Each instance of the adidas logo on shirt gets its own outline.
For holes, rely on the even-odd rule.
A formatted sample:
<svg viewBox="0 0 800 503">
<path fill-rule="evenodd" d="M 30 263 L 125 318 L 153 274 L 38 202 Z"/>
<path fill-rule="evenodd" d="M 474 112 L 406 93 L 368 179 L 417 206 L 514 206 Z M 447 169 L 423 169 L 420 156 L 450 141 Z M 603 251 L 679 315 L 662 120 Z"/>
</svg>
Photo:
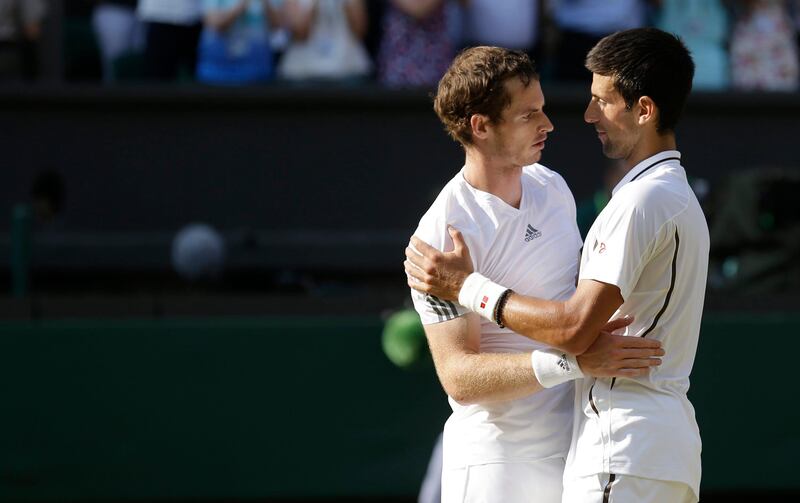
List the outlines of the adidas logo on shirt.
<svg viewBox="0 0 800 503">
<path fill-rule="evenodd" d="M 571 371 L 571 367 L 568 360 L 567 359 L 566 354 L 562 354 L 561 357 L 557 363 L 557 364 L 560 368 L 566 372 L 570 372 Z"/>
<path fill-rule="evenodd" d="M 542 234 L 542 233 L 529 224 L 528 224 L 525 236 L 525 242 L 529 242 L 534 239 L 539 238 Z"/>
</svg>

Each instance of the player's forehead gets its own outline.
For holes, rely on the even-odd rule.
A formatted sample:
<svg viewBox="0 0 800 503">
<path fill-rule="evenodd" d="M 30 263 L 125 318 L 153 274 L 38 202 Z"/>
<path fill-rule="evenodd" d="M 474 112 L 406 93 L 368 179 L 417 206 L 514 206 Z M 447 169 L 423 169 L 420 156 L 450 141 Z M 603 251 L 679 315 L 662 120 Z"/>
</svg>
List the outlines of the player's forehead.
<svg viewBox="0 0 800 503">
<path fill-rule="evenodd" d="M 510 103 L 506 109 L 512 113 L 517 113 L 531 109 L 541 109 L 544 105 L 545 100 L 540 83 L 537 79 L 531 79 L 526 85 L 521 79 L 514 77 L 509 79 L 504 83 L 507 92 L 510 98 Z"/>
<path fill-rule="evenodd" d="M 593 96 L 605 99 L 612 98 L 616 96 L 620 96 L 615 84 L 616 80 L 613 76 L 605 76 L 594 73 L 592 74 L 591 93 Z"/>
</svg>

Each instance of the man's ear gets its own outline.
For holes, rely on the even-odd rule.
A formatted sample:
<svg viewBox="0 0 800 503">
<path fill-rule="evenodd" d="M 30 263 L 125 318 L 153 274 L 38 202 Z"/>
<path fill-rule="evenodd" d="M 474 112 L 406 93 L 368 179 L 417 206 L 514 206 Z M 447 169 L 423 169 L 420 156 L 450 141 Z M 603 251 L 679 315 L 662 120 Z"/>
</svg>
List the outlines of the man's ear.
<svg viewBox="0 0 800 503">
<path fill-rule="evenodd" d="M 658 109 L 653 99 L 648 96 L 641 96 L 637 103 L 638 109 L 637 107 L 638 114 L 637 121 L 639 125 L 644 125 L 652 121 L 654 124 L 658 119 Z"/>
<path fill-rule="evenodd" d="M 470 122 L 472 133 L 472 138 L 482 139 L 488 138 L 490 122 L 488 116 L 481 114 L 473 114 L 470 118 Z"/>
</svg>

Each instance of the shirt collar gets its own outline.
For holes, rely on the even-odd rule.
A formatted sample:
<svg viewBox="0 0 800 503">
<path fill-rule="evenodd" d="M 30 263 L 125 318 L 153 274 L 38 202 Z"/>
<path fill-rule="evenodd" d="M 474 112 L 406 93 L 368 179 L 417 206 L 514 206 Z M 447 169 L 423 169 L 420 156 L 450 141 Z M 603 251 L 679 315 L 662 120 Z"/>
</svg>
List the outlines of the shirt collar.
<svg viewBox="0 0 800 503">
<path fill-rule="evenodd" d="M 666 150 L 658 153 L 642 161 L 633 167 L 620 181 L 615 187 L 612 192 L 612 196 L 626 184 L 639 178 L 649 172 L 655 167 L 667 161 L 672 160 L 680 161 L 681 155 L 679 151 L 675 150 Z"/>
</svg>

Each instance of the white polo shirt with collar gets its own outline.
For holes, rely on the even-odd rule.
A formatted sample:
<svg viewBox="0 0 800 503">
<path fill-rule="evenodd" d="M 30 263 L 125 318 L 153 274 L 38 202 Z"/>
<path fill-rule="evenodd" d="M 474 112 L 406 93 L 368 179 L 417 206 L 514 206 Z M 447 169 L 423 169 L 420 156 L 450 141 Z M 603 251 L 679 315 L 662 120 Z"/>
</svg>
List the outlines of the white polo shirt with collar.
<svg viewBox="0 0 800 503">
<path fill-rule="evenodd" d="M 624 474 L 644 478 L 687 483 L 699 498 L 701 440 L 693 408 L 686 395 L 697 346 L 706 285 L 709 247 L 709 234 L 704 214 L 688 182 L 677 151 L 663 151 L 639 163 L 617 185 L 607 206 L 596 219 L 587 236 L 581 258 L 579 280 L 593 280 L 618 286 L 625 301 L 612 318 L 629 314 L 635 316 L 635 322 L 625 329 L 624 335 L 660 340 L 666 353 L 661 365 L 642 378 L 588 378 L 577 381 L 573 439 L 564 480 L 603 473 Z"/>
</svg>

